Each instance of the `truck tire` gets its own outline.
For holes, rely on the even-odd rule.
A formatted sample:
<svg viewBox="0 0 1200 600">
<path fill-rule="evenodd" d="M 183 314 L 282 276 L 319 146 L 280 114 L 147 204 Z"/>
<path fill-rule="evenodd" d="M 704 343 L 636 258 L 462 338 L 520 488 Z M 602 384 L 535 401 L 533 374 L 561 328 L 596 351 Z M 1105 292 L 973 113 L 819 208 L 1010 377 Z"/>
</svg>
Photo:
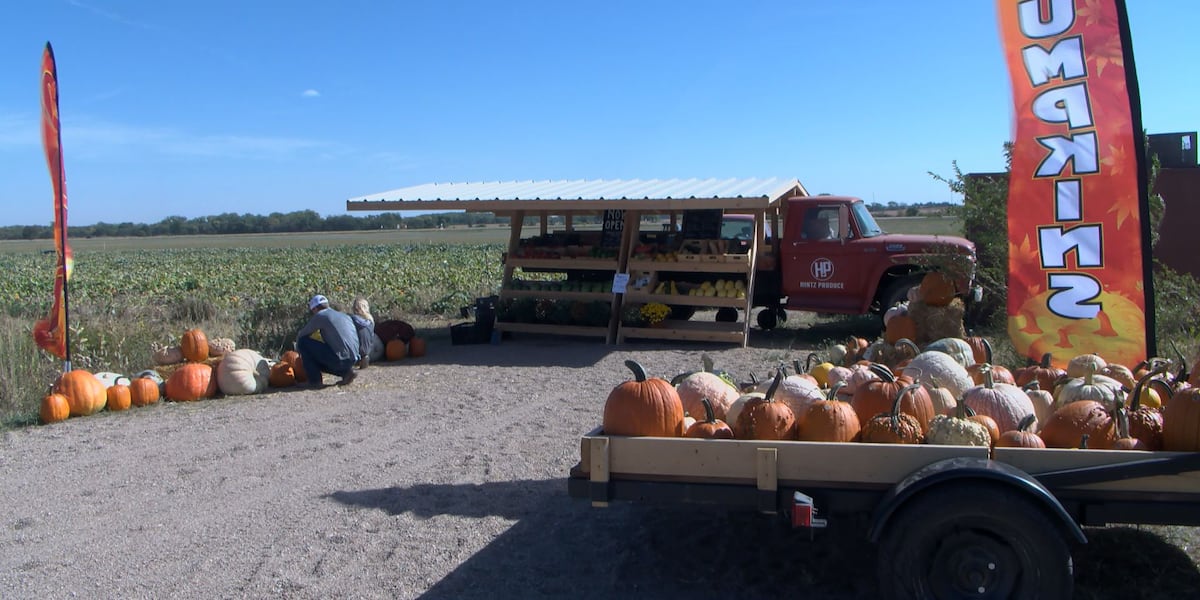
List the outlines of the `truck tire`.
<svg viewBox="0 0 1200 600">
<path fill-rule="evenodd" d="M 1071 598 L 1073 585 L 1073 566 L 1070 549 L 1056 524 L 1040 507 L 1017 490 L 1003 485 L 964 481 L 928 490 L 905 504 L 882 539 L 877 559 L 880 591 L 884 598 L 899 599 L 1004 598 L 1040 599 Z"/>
<path fill-rule="evenodd" d="M 722 307 L 717 310 L 715 317 L 715 322 L 736 322 L 738 317 L 738 313 L 737 309 L 728 307 Z"/>
<path fill-rule="evenodd" d="M 758 326 L 761 330 L 768 331 L 774 329 L 778 323 L 777 312 L 773 309 L 768 307 L 763 309 L 758 313 L 756 318 Z"/>
<path fill-rule="evenodd" d="M 907 301 L 907 296 L 910 289 L 919 285 L 921 280 L 919 277 L 903 277 L 893 282 L 886 290 L 881 297 L 879 308 L 879 314 L 883 315 L 888 309 L 897 304 Z"/>
<path fill-rule="evenodd" d="M 696 308 L 692 306 L 669 305 L 670 311 L 670 318 L 673 320 L 678 320 L 685 321 L 691 319 L 694 315 L 696 311 Z"/>
</svg>

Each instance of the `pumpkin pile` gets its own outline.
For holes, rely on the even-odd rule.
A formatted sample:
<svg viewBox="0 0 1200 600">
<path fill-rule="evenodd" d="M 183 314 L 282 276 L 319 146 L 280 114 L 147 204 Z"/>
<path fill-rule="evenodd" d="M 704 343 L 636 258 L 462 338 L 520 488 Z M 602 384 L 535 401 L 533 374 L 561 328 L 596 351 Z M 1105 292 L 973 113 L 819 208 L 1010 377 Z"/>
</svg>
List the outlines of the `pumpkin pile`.
<svg viewBox="0 0 1200 600">
<path fill-rule="evenodd" d="M 703 370 L 680 374 L 670 381 L 649 377 L 641 364 L 625 361 L 635 378 L 616 386 L 606 399 L 602 427 L 609 435 L 910 444 L 967 445 L 993 447 L 1200 451 L 1200 388 L 1195 387 L 1196 374 L 1182 369 L 1172 376 L 1170 359 L 1155 358 L 1132 367 L 1108 363 L 1098 354 L 1081 354 L 1071 359 L 1064 370 L 1051 366 L 1048 355 L 1040 362 L 1013 370 L 991 363 L 990 346 L 983 339 L 941 338 L 920 349 L 913 341 L 902 339 L 909 355 L 890 365 L 870 360 L 866 340 L 851 339 L 840 360 L 794 362 L 794 375 L 780 364 L 768 382 L 751 375 L 749 382 L 738 383 L 727 373 L 714 369 L 710 357 L 703 356 Z"/>
<path fill-rule="evenodd" d="M 272 388 L 284 388 L 308 381 L 299 353 L 286 351 L 278 361 L 270 360 L 255 350 L 238 348 L 233 340 L 228 338 L 210 339 L 201 328 L 191 328 L 184 332 L 176 346 L 152 345 L 150 358 L 155 366 L 131 377 L 109 372 L 94 373 L 84 369 L 74 369 L 61 375 L 39 405 L 39 418 L 42 423 L 55 423 L 71 417 L 92 415 L 102 410 L 119 411 L 152 405 L 163 399 L 175 402 L 190 402 L 216 397 L 261 394 Z M 426 349 L 425 339 L 417 337 L 409 327 L 391 338 L 385 348 L 389 359 L 424 356 Z"/>
</svg>

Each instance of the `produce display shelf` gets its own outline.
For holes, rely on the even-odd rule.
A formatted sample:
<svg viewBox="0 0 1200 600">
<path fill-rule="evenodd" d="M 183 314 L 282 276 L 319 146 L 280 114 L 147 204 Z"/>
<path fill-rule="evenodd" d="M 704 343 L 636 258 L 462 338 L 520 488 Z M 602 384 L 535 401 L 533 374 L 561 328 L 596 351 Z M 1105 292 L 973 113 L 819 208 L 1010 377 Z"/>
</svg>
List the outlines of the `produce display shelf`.
<svg viewBox="0 0 1200 600">
<path fill-rule="evenodd" d="M 665 320 L 662 327 L 638 327 L 622 326 L 620 332 L 620 338 L 647 338 L 736 343 L 745 346 L 745 329 L 743 323 L 731 323 Z"/>
<path fill-rule="evenodd" d="M 710 296 L 697 296 L 677 294 L 657 294 L 638 292 L 628 292 L 625 296 L 625 301 L 644 302 L 658 302 L 663 304 L 672 305 L 706 307 L 727 307 L 745 309 L 747 299 Z"/>
<path fill-rule="evenodd" d="M 560 335 L 607 338 L 609 331 L 607 327 L 600 327 L 542 324 L 503 322 L 496 322 L 495 329 L 505 332 Z"/>
<path fill-rule="evenodd" d="M 749 262 L 736 263 L 724 262 L 689 262 L 683 261 L 679 262 L 665 261 L 640 261 L 630 260 L 628 264 L 628 271 L 638 270 L 642 271 L 673 272 L 735 273 L 749 271 Z"/>
<path fill-rule="evenodd" d="M 531 290 L 502 290 L 500 294 L 502 298 L 506 298 L 531 297 L 535 298 L 556 299 L 590 301 L 600 301 L 611 302 L 613 299 L 613 293 L 549 291 Z"/>
<path fill-rule="evenodd" d="M 566 271 L 573 270 L 616 270 L 619 262 L 615 259 L 562 258 L 558 259 L 539 259 L 512 257 L 507 260 L 506 265 L 511 267 L 526 268 L 553 269 Z"/>
</svg>

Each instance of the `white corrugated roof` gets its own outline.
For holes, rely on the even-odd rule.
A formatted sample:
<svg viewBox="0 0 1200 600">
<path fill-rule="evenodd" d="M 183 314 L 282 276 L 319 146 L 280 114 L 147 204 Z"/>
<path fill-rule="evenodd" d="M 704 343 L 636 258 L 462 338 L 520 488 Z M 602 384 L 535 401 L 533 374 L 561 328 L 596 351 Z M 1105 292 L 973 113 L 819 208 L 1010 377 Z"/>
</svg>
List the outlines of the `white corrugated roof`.
<svg viewBox="0 0 1200 600">
<path fill-rule="evenodd" d="M 644 199 L 648 200 L 702 198 L 745 198 L 764 197 L 774 201 L 803 188 L 798 180 L 785 178 L 707 179 L 564 180 L 457 183 L 429 183 L 348 199 L 348 202 L 375 202 L 484 201 Z"/>
</svg>

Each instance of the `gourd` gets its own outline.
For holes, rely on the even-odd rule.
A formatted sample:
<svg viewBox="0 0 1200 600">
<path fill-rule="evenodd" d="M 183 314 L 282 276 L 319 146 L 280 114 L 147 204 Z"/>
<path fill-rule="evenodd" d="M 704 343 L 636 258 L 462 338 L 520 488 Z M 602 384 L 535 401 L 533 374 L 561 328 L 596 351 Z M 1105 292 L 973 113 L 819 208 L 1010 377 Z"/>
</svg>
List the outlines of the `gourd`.
<svg viewBox="0 0 1200 600">
<path fill-rule="evenodd" d="M 125 384 L 115 384 L 108 387 L 106 391 L 106 408 L 110 411 L 119 411 L 128 410 L 131 405 L 131 396 L 130 387 Z"/>
<path fill-rule="evenodd" d="M 648 377 L 643 366 L 632 360 L 626 360 L 623 364 L 632 371 L 635 379 L 618 384 L 609 394 L 604 405 L 602 424 L 604 432 L 609 435 L 679 437 L 683 435 L 684 410 L 679 396 L 674 387 L 665 379 Z"/>
<path fill-rule="evenodd" d="M 938 415 L 931 420 L 926 436 L 926 443 L 936 445 L 961 445 L 989 447 L 993 443 L 987 427 L 983 423 L 968 419 L 966 403 L 960 401 L 957 405 L 954 416 Z"/>
<path fill-rule="evenodd" d="M 878 375 L 878 379 L 862 384 L 853 395 L 850 401 L 860 423 L 867 423 L 877 415 L 887 413 L 894 402 L 901 402 L 897 412 L 902 412 L 916 419 L 923 434 L 927 430 L 930 421 L 936 413 L 928 392 L 922 385 L 916 383 L 916 389 L 905 393 L 900 393 L 914 383 L 912 377 L 903 374 L 898 377 L 884 365 L 875 364 L 868 367 Z"/>
<path fill-rule="evenodd" d="M 144 407 L 158 402 L 161 395 L 160 382 L 148 377 L 138 377 L 131 380 L 129 385 L 130 389 L 130 396 L 131 404 L 136 407 Z"/>
<path fill-rule="evenodd" d="M 270 374 L 270 367 L 264 357 L 256 351 L 249 349 L 238 349 L 225 356 L 218 364 L 216 371 L 218 388 L 223 393 L 230 396 L 255 394 L 263 392 L 267 387 Z"/>
<path fill-rule="evenodd" d="M 921 444 L 924 440 L 924 427 L 914 416 L 902 411 L 902 399 L 909 394 L 913 394 L 923 391 L 923 387 L 916 383 L 910 383 L 899 390 L 892 403 L 890 411 L 880 413 L 869 419 L 862 428 L 861 435 L 861 441 L 865 443 Z"/>
<path fill-rule="evenodd" d="M 918 297 L 920 301 L 929 306 L 942 307 L 947 306 L 952 300 L 956 293 L 955 283 L 945 273 L 938 271 L 931 271 L 924 275 L 919 286 Z"/>
<path fill-rule="evenodd" d="M 1028 415 L 1019 423 L 1016 429 L 1009 430 L 1001 434 L 995 445 L 998 447 L 1021 448 L 1045 448 L 1046 446 L 1044 442 L 1032 429 L 1037 420 L 1036 415 Z"/>
<path fill-rule="evenodd" d="M 237 349 L 234 341 L 229 338 L 216 338 L 208 341 L 209 356 L 223 356 Z"/>
<path fill-rule="evenodd" d="M 1000 432 L 1016 429 L 1019 423 L 1028 415 L 1036 415 L 1033 404 L 1028 395 L 1021 389 L 1012 384 L 996 383 L 992 378 L 990 369 L 983 369 L 984 383 L 968 389 L 962 396 L 962 402 L 966 404 L 978 414 L 990 417 L 995 421 Z"/>
<path fill-rule="evenodd" d="M 711 359 L 706 355 L 702 357 L 704 366 L 702 371 L 684 374 L 675 387 L 683 406 L 685 413 L 697 417 L 705 414 L 705 409 L 702 404 L 701 400 L 707 398 L 717 419 L 726 419 L 728 409 L 740 396 L 739 391 L 725 379 L 713 372 Z"/>
<path fill-rule="evenodd" d="M 796 436 L 796 417 L 787 404 L 776 400 L 774 396 L 784 378 L 783 370 L 778 370 L 771 386 L 761 397 L 753 395 L 746 401 L 737 415 L 737 420 L 733 427 L 734 436 L 738 439 L 771 440 L 794 440 Z"/>
<path fill-rule="evenodd" d="M 712 404 L 705 398 L 701 398 L 701 404 L 705 411 L 705 419 L 702 421 L 697 421 L 686 429 L 684 437 L 694 438 L 715 439 L 733 439 L 734 435 L 732 429 L 723 421 L 715 417 Z"/>
<path fill-rule="evenodd" d="M 413 337 L 409 342 L 408 352 L 409 356 L 416 358 L 422 357 L 426 355 L 426 341 L 423 337 Z"/>
<path fill-rule="evenodd" d="M 211 366 L 204 363 L 191 362 L 183 365 L 168 376 L 165 386 L 167 398 L 174 401 L 193 401 L 213 397 L 217 391 L 217 379 Z"/>
<path fill-rule="evenodd" d="M 902 370 L 904 374 L 919 380 L 928 388 L 936 385 L 944 387 L 948 390 L 957 398 L 974 384 L 965 367 L 947 354 L 942 352 L 925 350 L 913 358 Z"/>
<path fill-rule="evenodd" d="M 816 353 L 810 353 L 806 358 L 806 370 L 816 381 L 819 388 L 829 387 L 829 381 L 828 376 L 830 372 L 835 366 L 831 361 L 823 361 L 815 365 L 811 365 L 812 361 L 817 358 Z"/>
<path fill-rule="evenodd" d="M 389 341 L 388 341 L 385 347 L 385 356 L 387 361 L 397 361 L 403 359 L 408 353 L 408 346 L 402 339 L 394 339 Z"/>
<path fill-rule="evenodd" d="M 1116 424 L 1108 409 L 1101 403 L 1090 400 L 1082 400 L 1064 405 L 1056 410 L 1040 430 L 1040 435 L 1048 448 L 1075 448 L 1082 436 L 1087 435 L 1089 448 L 1109 449 L 1116 438 Z"/>
<path fill-rule="evenodd" d="M 807 410 L 801 421 L 797 436 L 800 441 L 850 442 L 855 440 L 861 431 L 861 424 L 854 408 L 850 403 L 839 400 L 839 384 L 829 389 L 826 399 L 812 404 Z"/>
<path fill-rule="evenodd" d="M 66 396 L 60 393 L 50 393 L 43 397 L 40 403 L 39 410 L 39 420 L 44 424 L 59 422 L 67 419 L 70 415 L 70 406 L 69 401 Z"/>
<path fill-rule="evenodd" d="M 186 331 L 181 338 L 180 347 L 183 358 L 187 361 L 194 362 L 203 362 L 207 360 L 209 356 L 209 346 L 207 338 L 204 332 L 198 328 L 193 328 Z"/>
<path fill-rule="evenodd" d="M 103 409 L 107 401 L 105 387 L 93 373 L 83 369 L 74 369 L 61 375 L 55 385 L 53 391 L 64 395 L 68 400 L 70 416 L 87 416 L 95 413 Z"/>
</svg>

